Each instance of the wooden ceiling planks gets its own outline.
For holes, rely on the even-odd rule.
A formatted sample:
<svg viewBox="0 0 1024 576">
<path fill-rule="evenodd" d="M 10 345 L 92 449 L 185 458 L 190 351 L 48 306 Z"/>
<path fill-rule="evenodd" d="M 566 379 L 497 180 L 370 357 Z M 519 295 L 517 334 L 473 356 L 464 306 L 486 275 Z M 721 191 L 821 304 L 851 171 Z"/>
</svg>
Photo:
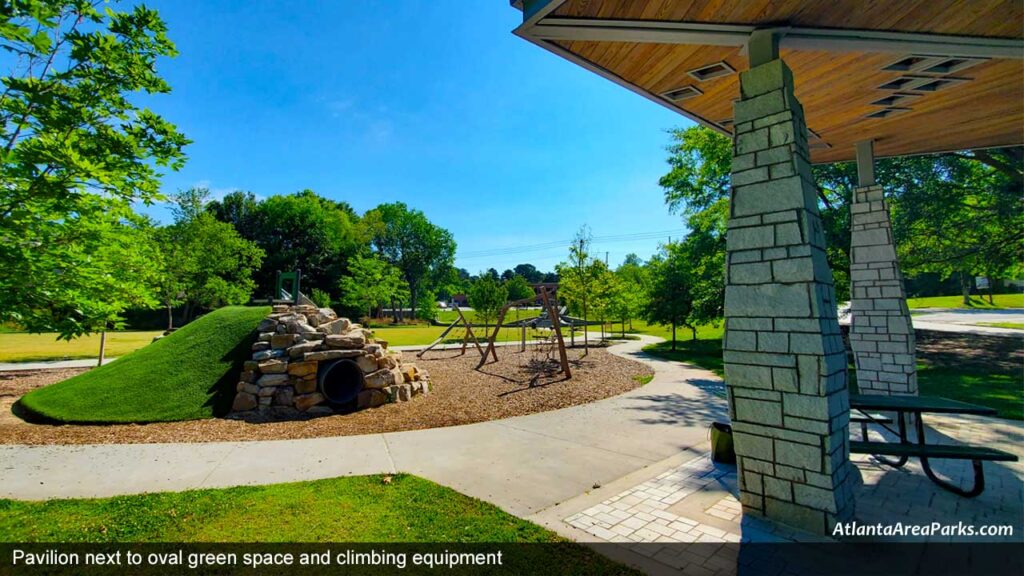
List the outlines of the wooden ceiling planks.
<svg viewBox="0 0 1024 576">
<path fill-rule="evenodd" d="M 557 17 L 571 17 L 676 21 L 733 24 L 785 23 L 794 26 L 895 31 L 1011 38 L 1024 38 L 1024 3 L 1017 0 L 728 0 L 699 1 L 695 0 L 567 0 L 551 14 Z"/>
<path fill-rule="evenodd" d="M 832 147 L 811 150 L 814 163 L 852 159 L 854 143 L 872 137 L 878 156 L 899 155 L 968 148 L 1024 144 L 1024 65 L 1018 60 L 990 60 L 949 76 L 971 80 L 912 100 L 909 111 L 876 120 L 864 117 L 883 108 L 871 103 L 893 93 L 877 87 L 904 74 L 881 69 L 899 58 L 899 54 L 783 50 L 782 55 L 795 74 L 797 96 L 804 106 L 807 125 Z M 609 19 L 631 19 L 741 24 L 785 23 L 793 26 L 830 27 L 1018 38 L 1023 37 L 1024 2 L 1001 0 L 908 0 L 904 1 L 804 0 L 627 0 L 623 1 L 569 0 L 553 12 L 555 16 Z M 738 97 L 738 74 L 698 81 L 686 72 L 724 60 L 739 73 L 748 68 L 746 57 L 735 47 L 618 42 L 560 41 L 558 45 L 656 96 L 688 85 L 698 88 L 702 94 L 675 104 L 696 116 L 717 124 L 732 118 L 732 101 Z"/>
</svg>

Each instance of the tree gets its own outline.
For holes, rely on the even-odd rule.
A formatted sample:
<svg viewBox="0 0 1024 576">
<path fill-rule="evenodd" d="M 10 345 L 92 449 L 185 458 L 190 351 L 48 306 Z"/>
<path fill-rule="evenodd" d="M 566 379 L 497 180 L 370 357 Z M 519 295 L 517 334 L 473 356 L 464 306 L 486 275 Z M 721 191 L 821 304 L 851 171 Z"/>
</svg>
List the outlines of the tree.
<svg viewBox="0 0 1024 576">
<path fill-rule="evenodd" d="M 589 253 L 591 240 L 591 236 L 588 226 L 583 226 L 578 231 L 570 248 L 569 258 L 567 262 L 558 264 L 555 268 L 560 279 L 559 294 L 569 305 L 571 309 L 582 315 L 585 327 L 588 321 L 588 303 L 594 283 L 604 265 L 598 266 L 601 262 L 591 258 Z M 585 335 L 584 340 L 585 354 L 589 353 L 588 341 Z"/>
<path fill-rule="evenodd" d="M 266 252 L 266 256 L 259 274 L 261 292 L 270 292 L 278 271 L 301 270 L 304 290 L 316 288 L 329 292 L 337 289 L 338 283 L 346 269 L 349 258 L 361 250 L 359 234 L 347 213 L 337 207 L 335 203 L 307 190 L 291 195 L 271 196 L 256 206 L 252 239 Z"/>
<path fill-rule="evenodd" d="M 0 262 L 0 320 L 16 322 L 31 331 L 55 331 L 67 339 L 107 327 L 112 313 L 130 301 L 141 306 L 153 301 L 131 287 L 132 297 L 125 299 L 116 285 L 140 287 L 147 283 L 147 277 L 128 277 L 129 273 L 149 269 L 153 266 L 120 265 L 117 252 L 135 242 L 130 203 L 158 201 L 161 169 L 180 169 L 185 159 L 182 149 L 189 141 L 171 124 L 152 111 L 136 106 L 135 93 L 165 94 L 171 88 L 156 72 L 158 58 L 176 55 L 173 43 L 166 37 L 166 26 L 155 11 L 138 5 L 128 12 L 97 8 L 87 1 L 26 0 L 0 5 L 0 46 L 11 55 L 0 102 Z"/>
<path fill-rule="evenodd" d="M 620 301 L 621 307 L 616 307 L 615 317 L 629 322 L 630 329 L 632 329 L 632 319 L 637 318 L 648 297 L 650 288 L 650 272 L 636 253 L 629 253 L 625 258 L 622 264 L 617 268 L 615 272 L 627 296 L 628 303 Z M 625 326 L 623 326 L 623 334 L 625 331 Z"/>
<path fill-rule="evenodd" d="M 605 337 L 605 323 L 610 317 L 614 301 L 620 288 L 616 277 L 607 267 L 603 261 L 594 259 L 591 263 L 593 278 L 593 287 L 589 298 L 591 314 L 600 321 L 602 341 Z"/>
<path fill-rule="evenodd" d="M 419 301 L 415 313 L 417 319 L 431 321 L 436 319 L 439 310 L 435 293 L 431 291 L 425 291 Z"/>
<path fill-rule="evenodd" d="M 628 260 L 615 271 L 611 288 L 608 307 L 609 318 L 620 321 L 622 328 L 622 335 L 625 335 L 627 321 L 631 325 L 632 320 L 640 315 L 647 301 L 650 279 L 648 272 L 645 268 Z"/>
<path fill-rule="evenodd" d="M 651 275 L 651 295 L 643 314 L 648 321 L 655 324 L 672 326 L 672 350 L 676 350 L 676 327 L 681 326 L 688 326 L 696 340 L 696 327 L 689 321 L 693 308 L 693 298 L 687 282 L 687 273 L 688 269 L 687 254 L 680 243 L 670 243 L 662 247 L 661 253 L 650 261 Z"/>
<path fill-rule="evenodd" d="M 924 156 L 879 159 L 876 163 L 876 180 L 884 186 L 891 207 L 894 238 L 902 269 L 907 275 L 937 273 L 943 279 L 958 274 L 965 304 L 969 304 L 970 290 L 974 276 L 1002 277 L 1018 275 L 1024 257 L 1024 148 L 1015 147 L 993 150 L 972 150 Z M 660 180 L 669 210 L 683 214 L 692 232 L 687 238 L 699 234 L 687 247 L 702 271 L 693 284 L 696 317 L 709 317 L 722 306 L 723 293 L 717 288 L 725 252 L 724 234 L 727 215 L 731 151 L 729 139 L 702 127 L 672 131 L 673 144 L 669 148 L 670 172 Z M 813 166 L 828 259 L 838 294 L 849 294 L 850 234 L 849 205 L 858 182 L 855 164 L 849 162 Z"/>
<path fill-rule="evenodd" d="M 332 305 L 332 296 L 327 292 L 318 288 L 312 288 L 309 298 L 319 307 L 324 308 L 330 308 Z"/>
<path fill-rule="evenodd" d="M 194 188 L 176 195 L 175 223 L 159 231 L 158 236 L 165 271 L 160 292 L 170 320 L 170 309 L 179 302 L 184 303 L 183 322 L 191 320 L 197 309 L 245 303 L 250 299 L 256 286 L 252 276 L 260 267 L 265 252 L 254 243 L 244 238 L 229 224 L 218 220 L 204 208 L 203 201 L 208 195 L 207 190 Z"/>
<path fill-rule="evenodd" d="M 544 274 L 538 270 L 534 265 L 526 263 L 517 265 L 513 270 L 514 273 L 525 278 L 529 283 L 534 284 L 544 281 Z"/>
<path fill-rule="evenodd" d="M 508 299 L 514 301 L 533 297 L 536 293 L 525 277 L 518 275 L 513 275 L 506 283 L 508 294 Z"/>
<path fill-rule="evenodd" d="M 206 209 L 219 220 L 233 225 L 240 235 L 249 240 L 256 241 L 258 236 L 257 226 L 258 201 L 252 192 L 236 191 L 227 194 L 220 200 L 213 200 L 206 205 Z"/>
<path fill-rule="evenodd" d="M 476 317 L 484 322 L 486 331 L 491 320 L 495 320 L 498 314 L 508 301 L 508 290 L 505 284 L 487 274 L 481 274 L 478 279 L 471 284 L 467 295 L 470 305 L 475 312 Z"/>
<path fill-rule="evenodd" d="M 409 287 L 412 309 L 417 309 L 418 299 L 427 291 L 432 289 L 446 278 L 454 260 L 456 244 L 450 232 L 431 223 L 421 211 L 409 209 L 403 202 L 380 205 L 364 214 L 363 221 L 374 249 L 385 259 L 400 270 Z"/>
<path fill-rule="evenodd" d="M 500 278 L 504 281 L 508 281 L 512 279 L 515 275 L 515 274 L 512 269 L 507 269 L 501 274 Z"/>
<path fill-rule="evenodd" d="M 374 312 L 389 303 L 402 302 L 408 299 L 409 289 L 397 268 L 375 255 L 356 255 L 350 260 L 348 274 L 340 279 L 339 286 L 342 304 L 367 312 L 367 317 L 374 317 Z"/>
</svg>

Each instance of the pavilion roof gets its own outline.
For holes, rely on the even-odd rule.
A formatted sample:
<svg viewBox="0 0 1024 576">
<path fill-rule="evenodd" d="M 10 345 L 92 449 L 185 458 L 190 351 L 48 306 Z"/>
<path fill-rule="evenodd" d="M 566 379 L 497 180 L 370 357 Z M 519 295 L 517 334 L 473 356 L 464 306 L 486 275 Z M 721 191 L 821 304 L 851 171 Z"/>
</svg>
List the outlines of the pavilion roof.
<svg viewBox="0 0 1024 576">
<path fill-rule="evenodd" d="M 855 142 L 872 139 L 878 157 L 1024 144 L 1024 3 L 1019 0 L 917 0 L 913 1 L 807 0 L 517 0 L 512 3 L 523 10 L 525 20 L 515 33 L 683 115 L 726 134 L 732 132 L 733 100 L 738 97 L 738 73 L 748 69 L 745 45 L 753 29 L 772 28 L 780 32 L 780 54 L 794 73 L 796 95 L 803 105 L 810 136 L 811 161 L 819 163 L 853 159 Z"/>
</svg>

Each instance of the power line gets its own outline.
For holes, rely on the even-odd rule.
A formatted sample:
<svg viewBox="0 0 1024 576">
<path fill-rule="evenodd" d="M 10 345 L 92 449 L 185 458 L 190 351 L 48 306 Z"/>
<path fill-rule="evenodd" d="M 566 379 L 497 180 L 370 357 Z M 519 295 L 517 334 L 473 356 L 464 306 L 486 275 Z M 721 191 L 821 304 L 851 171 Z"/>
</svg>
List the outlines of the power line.
<svg viewBox="0 0 1024 576">
<path fill-rule="evenodd" d="M 471 259 L 500 256 L 507 256 L 542 251 L 559 248 L 566 248 L 572 244 L 572 239 L 542 243 L 457 253 L 457 258 L 462 259 Z M 609 244 L 631 242 L 663 238 L 666 234 L 685 232 L 684 228 L 669 230 L 627 233 L 592 237 L 592 244 Z"/>
</svg>

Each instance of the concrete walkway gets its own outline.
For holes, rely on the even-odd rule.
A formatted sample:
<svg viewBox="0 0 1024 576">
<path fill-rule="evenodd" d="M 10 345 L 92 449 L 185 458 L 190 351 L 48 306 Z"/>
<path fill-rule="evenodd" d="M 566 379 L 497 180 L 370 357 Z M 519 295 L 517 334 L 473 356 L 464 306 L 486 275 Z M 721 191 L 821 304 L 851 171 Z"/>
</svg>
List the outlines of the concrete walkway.
<svg viewBox="0 0 1024 576">
<path fill-rule="evenodd" d="M 671 457 L 702 454 L 707 451 L 709 422 L 727 419 L 726 403 L 716 392 L 722 390 L 721 380 L 707 371 L 645 356 L 639 349 L 660 339 L 648 336 L 609 348 L 612 353 L 649 363 L 657 372 L 653 382 L 620 396 L 560 410 L 463 426 L 371 435 L 297 440 L 223 443 L 56 446 L 0 446 L 0 498 L 33 499 L 100 496 L 146 492 L 261 484 L 400 471 L 416 474 L 493 503 L 517 516 L 527 516 Z"/>
<path fill-rule="evenodd" d="M 46 370 L 74 368 L 91 368 L 96 366 L 98 362 L 98 358 L 90 358 L 88 359 L 83 359 L 56 361 L 22 362 L 0 363 L 0 372 L 21 371 Z M 109 363 L 117 358 L 105 358 L 104 365 Z"/>
</svg>

